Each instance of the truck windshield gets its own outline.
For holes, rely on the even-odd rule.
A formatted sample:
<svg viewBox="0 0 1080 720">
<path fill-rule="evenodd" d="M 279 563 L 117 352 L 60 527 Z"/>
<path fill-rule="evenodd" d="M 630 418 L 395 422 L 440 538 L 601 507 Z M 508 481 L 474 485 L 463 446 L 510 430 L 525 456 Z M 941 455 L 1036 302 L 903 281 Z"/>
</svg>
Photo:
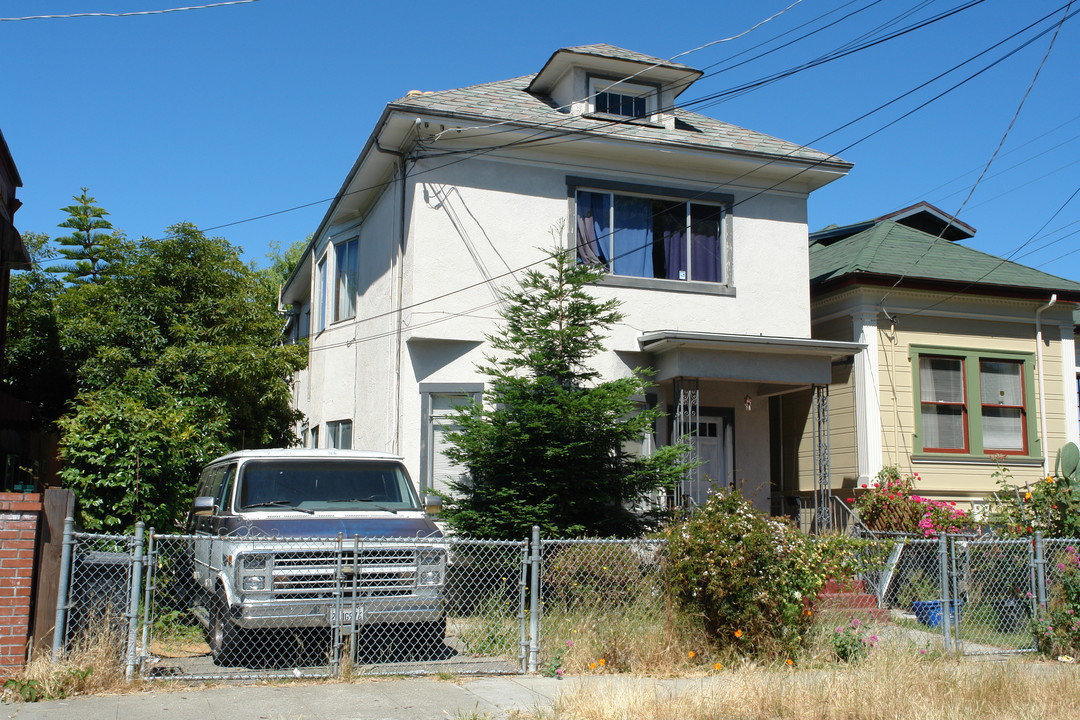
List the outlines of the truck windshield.
<svg viewBox="0 0 1080 720">
<path fill-rule="evenodd" d="M 283 459 L 251 460 L 242 467 L 237 497 L 237 510 L 282 511 L 298 510 L 309 512 L 315 511 L 382 510 L 394 511 L 419 509 L 419 504 L 410 482 L 400 466 L 396 463 L 343 458 L 329 460 Z"/>
</svg>

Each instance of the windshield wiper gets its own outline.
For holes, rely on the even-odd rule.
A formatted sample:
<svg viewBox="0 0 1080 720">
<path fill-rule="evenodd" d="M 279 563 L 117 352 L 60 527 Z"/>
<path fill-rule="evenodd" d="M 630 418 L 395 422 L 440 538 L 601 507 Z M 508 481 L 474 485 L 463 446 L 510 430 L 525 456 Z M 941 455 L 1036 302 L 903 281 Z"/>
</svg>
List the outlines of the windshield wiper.
<svg viewBox="0 0 1080 720">
<path fill-rule="evenodd" d="M 338 499 L 325 501 L 328 503 L 347 503 L 360 502 L 367 503 L 374 506 L 377 509 L 387 511 L 393 514 L 397 514 L 398 510 L 374 502 L 373 498 L 352 498 L 350 499 Z"/>
<path fill-rule="evenodd" d="M 248 509 L 266 507 L 279 507 L 294 510 L 313 515 L 314 511 L 294 505 L 286 500 L 271 500 L 262 502 L 244 505 L 241 509 Z"/>
</svg>

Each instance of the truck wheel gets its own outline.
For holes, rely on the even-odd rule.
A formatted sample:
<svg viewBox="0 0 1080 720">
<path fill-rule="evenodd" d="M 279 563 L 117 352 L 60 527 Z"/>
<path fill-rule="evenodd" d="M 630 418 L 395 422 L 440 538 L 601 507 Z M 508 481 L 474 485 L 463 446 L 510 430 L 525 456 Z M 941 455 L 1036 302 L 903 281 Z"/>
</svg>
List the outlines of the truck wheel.
<svg viewBox="0 0 1080 720">
<path fill-rule="evenodd" d="M 441 658 L 449 649 L 444 643 L 446 628 L 446 620 L 445 618 L 435 621 L 415 623 L 417 642 L 417 647 L 425 654 L 437 659 Z"/>
<path fill-rule="evenodd" d="M 228 617 L 228 605 L 223 593 L 219 592 L 210 600 L 209 617 L 209 642 L 213 663 L 219 666 L 232 666 L 240 663 L 243 657 L 246 641 L 244 630 L 235 625 Z"/>
</svg>

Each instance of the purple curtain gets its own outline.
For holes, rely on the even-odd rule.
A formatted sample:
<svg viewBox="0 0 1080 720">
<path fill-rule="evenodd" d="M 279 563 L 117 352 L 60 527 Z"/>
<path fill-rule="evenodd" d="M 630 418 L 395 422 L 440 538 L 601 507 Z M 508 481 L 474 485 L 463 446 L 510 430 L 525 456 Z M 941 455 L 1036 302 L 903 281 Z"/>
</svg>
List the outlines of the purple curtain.
<svg viewBox="0 0 1080 720">
<path fill-rule="evenodd" d="M 608 265 L 608 254 L 605 249 L 609 246 L 610 198 L 609 194 L 580 191 L 577 194 L 577 224 L 578 240 L 577 253 L 579 261 L 593 265 Z"/>
<path fill-rule="evenodd" d="M 697 281 L 718 282 L 723 281 L 723 261 L 721 223 L 724 209 L 719 207 L 691 204 L 691 231 L 692 279 Z"/>
</svg>

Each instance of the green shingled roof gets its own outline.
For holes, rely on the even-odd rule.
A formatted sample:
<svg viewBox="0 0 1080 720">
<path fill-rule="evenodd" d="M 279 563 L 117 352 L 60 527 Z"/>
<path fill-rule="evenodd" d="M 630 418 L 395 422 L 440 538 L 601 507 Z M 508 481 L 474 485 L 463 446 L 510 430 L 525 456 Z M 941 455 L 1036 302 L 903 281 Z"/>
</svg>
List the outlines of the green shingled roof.
<svg viewBox="0 0 1080 720">
<path fill-rule="evenodd" d="M 861 275 L 903 277 L 909 280 L 925 280 L 956 283 L 971 283 L 988 288 L 1010 287 L 1080 294 L 1080 284 L 952 242 L 934 236 L 892 221 L 883 221 L 866 230 L 829 244 L 817 242 L 811 238 L 810 253 L 811 282 L 815 287 Z"/>
<path fill-rule="evenodd" d="M 586 116 L 573 116 L 559 110 L 549 97 L 529 93 L 527 89 L 535 74 L 463 88 L 427 93 L 399 99 L 389 104 L 393 108 L 404 110 L 427 110 L 471 122 L 508 122 L 541 128 L 548 127 L 560 131 L 578 131 L 602 133 L 614 137 L 781 157 L 799 160 L 848 166 L 844 161 L 831 155 L 681 109 L 675 109 L 675 128 L 671 129 L 648 123 L 613 123 L 609 120 Z"/>
</svg>

